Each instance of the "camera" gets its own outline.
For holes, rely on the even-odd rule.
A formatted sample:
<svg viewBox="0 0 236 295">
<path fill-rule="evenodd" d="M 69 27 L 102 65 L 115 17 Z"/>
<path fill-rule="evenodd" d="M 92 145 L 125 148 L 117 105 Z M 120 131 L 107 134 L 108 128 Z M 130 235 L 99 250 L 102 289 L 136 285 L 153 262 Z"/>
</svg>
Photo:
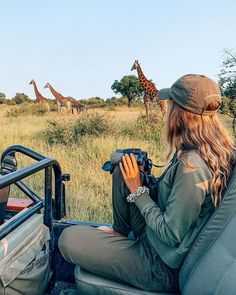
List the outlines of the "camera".
<svg viewBox="0 0 236 295">
<path fill-rule="evenodd" d="M 110 161 L 105 162 L 103 166 L 102 167 L 103 170 L 108 171 L 111 173 L 112 173 L 115 167 L 115 165 L 121 162 L 123 156 L 126 154 L 130 155 L 132 153 L 135 157 L 139 166 L 143 166 L 143 170 L 148 174 L 151 174 L 152 164 L 152 162 L 149 158 L 148 160 L 148 156 L 147 152 L 140 150 L 142 149 L 134 148 L 130 148 L 128 149 L 117 149 L 113 152 L 112 152 L 110 157 Z"/>
</svg>

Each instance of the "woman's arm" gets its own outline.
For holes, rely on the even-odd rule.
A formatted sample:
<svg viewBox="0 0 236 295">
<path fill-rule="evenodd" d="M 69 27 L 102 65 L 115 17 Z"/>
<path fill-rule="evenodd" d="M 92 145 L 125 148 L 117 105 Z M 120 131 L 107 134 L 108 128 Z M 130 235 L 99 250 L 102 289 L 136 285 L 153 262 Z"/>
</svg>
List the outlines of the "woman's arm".
<svg viewBox="0 0 236 295">
<path fill-rule="evenodd" d="M 145 219 L 147 226 L 151 228 L 156 235 L 165 243 L 170 246 L 175 247 L 180 243 L 190 228 L 190 227 L 194 225 L 198 218 L 201 210 L 201 207 L 209 190 L 210 174 L 208 170 L 201 168 L 189 168 L 185 166 L 181 160 L 179 160 L 172 187 L 171 192 L 167 199 L 166 207 L 164 212 L 162 212 L 156 203 L 147 194 L 139 197 L 135 202 L 136 206 L 140 209 L 141 213 Z"/>
</svg>

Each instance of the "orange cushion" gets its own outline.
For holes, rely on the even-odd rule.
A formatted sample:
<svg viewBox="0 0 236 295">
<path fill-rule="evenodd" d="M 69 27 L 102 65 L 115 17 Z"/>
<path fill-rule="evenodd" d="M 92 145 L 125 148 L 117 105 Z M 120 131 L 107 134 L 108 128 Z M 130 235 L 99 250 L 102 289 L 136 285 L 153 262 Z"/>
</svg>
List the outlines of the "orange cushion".
<svg viewBox="0 0 236 295">
<path fill-rule="evenodd" d="M 11 210 L 15 210 L 20 211 L 31 206 L 31 205 L 35 203 L 30 199 L 22 199 L 10 198 L 8 199 L 7 208 L 5 209 Z"/>
</svg>

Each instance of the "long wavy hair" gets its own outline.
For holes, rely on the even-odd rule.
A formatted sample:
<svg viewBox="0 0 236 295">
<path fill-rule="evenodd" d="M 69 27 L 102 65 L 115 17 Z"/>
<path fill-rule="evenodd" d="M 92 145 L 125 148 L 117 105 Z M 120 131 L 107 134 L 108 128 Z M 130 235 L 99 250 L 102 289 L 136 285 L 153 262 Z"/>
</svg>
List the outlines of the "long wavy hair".
<svg viewBox="0 0 236 295">
<path fill-rule="evenodd" d="M 226 185 L 228 178 L 230 174 L 232 165 L 235 160 L 234 152 L 235 148 L 234 141 L 220 121 L 217 114 L 211 115 L 200 115 L 189 112 L 180 107 L 171 100 L 167 117 L 167 141 L 169 148 L 167 159 L 175 150 L 179 158 L 183 160 L 184 164 L 188 166 L 184 156 L 187 150 L 195 149 L 206 163 L 212 175 L 212 179 L 210 185 L 212 193 L 212 201 L 215 207 L 220 203 L 222 191 Z M 212 102 L 207 108 L 207 110 L 212 111 L 218 109 L 219 103 L 217 102 Z"/>
</svg>

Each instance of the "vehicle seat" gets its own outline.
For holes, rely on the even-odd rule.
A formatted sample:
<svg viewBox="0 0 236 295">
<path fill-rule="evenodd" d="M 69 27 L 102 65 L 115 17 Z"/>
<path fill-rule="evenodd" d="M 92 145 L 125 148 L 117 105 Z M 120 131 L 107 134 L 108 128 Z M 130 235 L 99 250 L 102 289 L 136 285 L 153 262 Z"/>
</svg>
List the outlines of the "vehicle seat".
<svg viewBox="0 0 236 295">
<path fill-rule="evenodd" d="M 88 272 L 81 268 L 77 265 L 75 269 L 75 278 L 78 295 L 89 295 L 93 294 L 100 295 L 136 295 L 140 294 L 145 295 L 152 295 L 156 294 L 161 295 L 177 295 L 172 293 L 160 293 L 156 292 L 144 291 L 128 285 L 104 278 Z"/>
<path fill-rule="evenodd" d="M 179 284 L 182 295 L 221 295 L 223 294 L 232 295 L 236 294 L 236 212 L 236 167 L 234 167 L 229 180 L 227 186 L 222 195 L 223 199 L 218 208 L 213 212 L 211 217 L 195 241 L 184 261 L 181 268 L 179 280 Z M 95 294 L 98 295 L 125 295 L 145 294 L 167 295 L 172 293 L 149 292 L 143 291 L 136 288 L 94 275 L 76 266 L 75 271 L 75 278 L 78 294 L 83 295 Z"/>
</svg>

